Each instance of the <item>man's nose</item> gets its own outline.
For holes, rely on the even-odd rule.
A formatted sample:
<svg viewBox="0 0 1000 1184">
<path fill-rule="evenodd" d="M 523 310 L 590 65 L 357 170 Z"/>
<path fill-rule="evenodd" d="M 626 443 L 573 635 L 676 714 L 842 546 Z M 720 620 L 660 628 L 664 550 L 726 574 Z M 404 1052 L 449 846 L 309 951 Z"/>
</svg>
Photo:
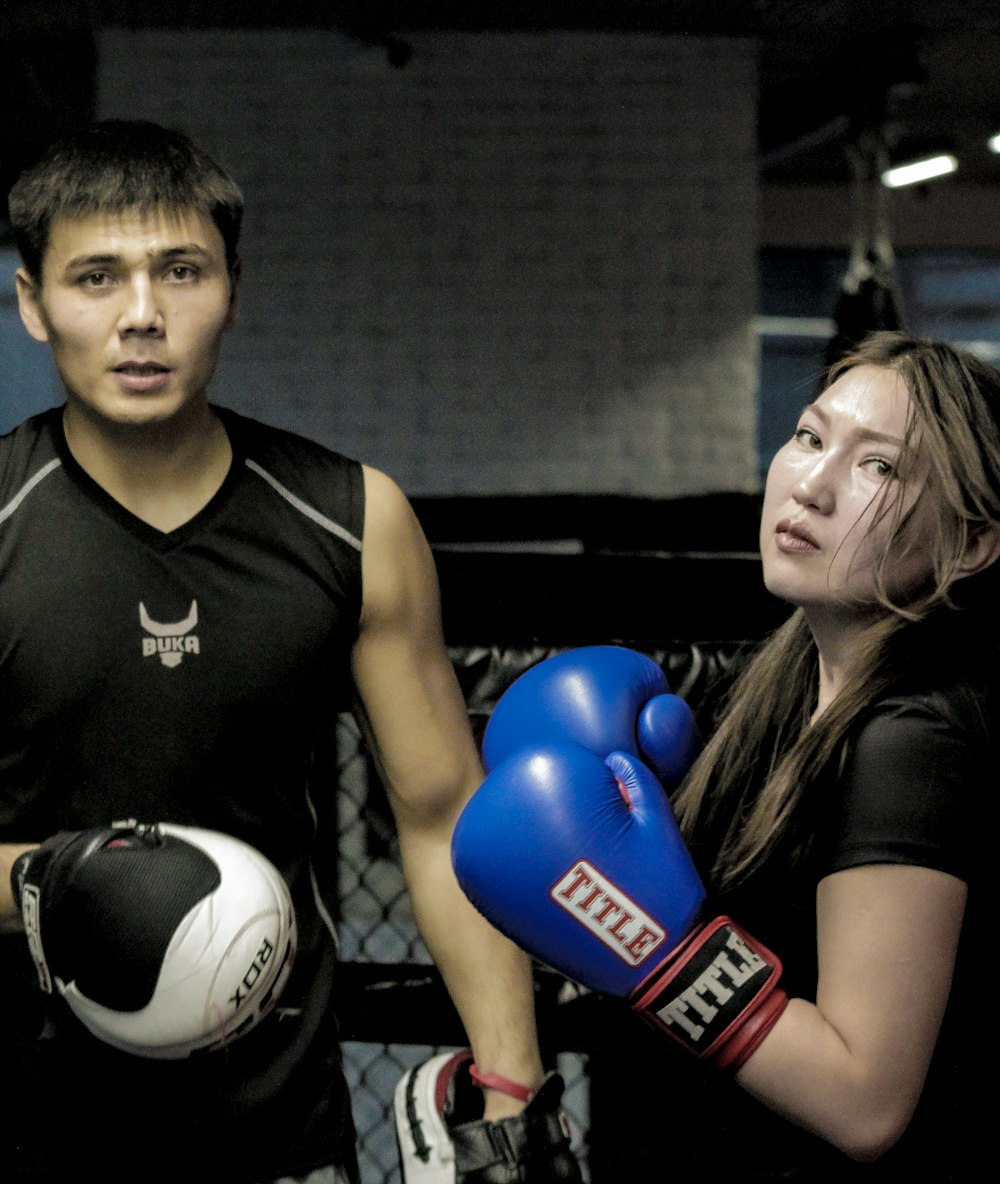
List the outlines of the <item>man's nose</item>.
<svg viewBox="0 0 1000 1184">
<path fill-rule="evenodd" d="M 162 334 L 164 326 L 162 311 L 156 297 L 156 288 L 147 274 L 138 274 L 131 277 L 125 291 L 124 302 L 119 321 L 119 335 L 151 335 L 156 336 Z"/>
</svg>

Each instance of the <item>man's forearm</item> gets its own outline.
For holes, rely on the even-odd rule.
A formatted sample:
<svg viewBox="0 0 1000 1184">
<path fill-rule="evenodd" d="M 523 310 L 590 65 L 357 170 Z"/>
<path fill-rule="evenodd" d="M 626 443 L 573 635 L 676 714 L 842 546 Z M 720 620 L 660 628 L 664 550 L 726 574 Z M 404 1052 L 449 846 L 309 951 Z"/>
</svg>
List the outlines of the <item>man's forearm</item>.
<svg viewBox="0 0 1000 1184">
<path fill-rule="evenodd" d="M 445 844 L 444 858 L 435 844 L 417 840 L 403 845 L 403 859 L 418 925 L 460 1015 L 482 1072 L 495 1072 L 536 1089 L 543 1077 L 535 1022 L 533 980 L 529 958 L 487 923 L 463 894 L 454 877 Z M 522 1108 L 501 1095 L 487 1097 L 488 1116 L 495 1118 Z"/>
</svg>

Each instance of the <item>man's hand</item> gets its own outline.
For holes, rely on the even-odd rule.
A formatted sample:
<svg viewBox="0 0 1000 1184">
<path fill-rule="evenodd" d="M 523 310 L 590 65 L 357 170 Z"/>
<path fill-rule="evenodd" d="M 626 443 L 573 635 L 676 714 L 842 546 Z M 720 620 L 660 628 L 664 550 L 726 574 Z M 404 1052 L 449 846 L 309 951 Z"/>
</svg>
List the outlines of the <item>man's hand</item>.
<svg viewBox="0 0 1000 1184">
<path fill-rule="evenodd" d="M 193 827 L 129 822 L 55 835 L 15 859 L 10 875 L 12 898 L 22 913 L 27 940 L 43 992 L 60 995 L 72 1013 L 100 1040 L 134 1055 L 171 1060 L 222 1045 L 252 1029 L 272 1008 L 290 972 L 297 938 L 294 911 L 288 888 L 277 869 L 257 850 L 232 836 Z"/>
<path fill-rule="evenodd" d="M 492 1122 L 483 1120 L 483 1095 L 471 1076 L 472 1052 L 465 1050 L 452 1054 L 441 1054 L 412 1069 L 400 1080 L 395 1092 L 395 1118 L 403 1184 L 581 1184 L 580 1167 L 571 1149 L 567 1121 L 559 1106 L 564 1086 L 558 1074 L 549 1074 L 519 1115 Z"/>
</svg>

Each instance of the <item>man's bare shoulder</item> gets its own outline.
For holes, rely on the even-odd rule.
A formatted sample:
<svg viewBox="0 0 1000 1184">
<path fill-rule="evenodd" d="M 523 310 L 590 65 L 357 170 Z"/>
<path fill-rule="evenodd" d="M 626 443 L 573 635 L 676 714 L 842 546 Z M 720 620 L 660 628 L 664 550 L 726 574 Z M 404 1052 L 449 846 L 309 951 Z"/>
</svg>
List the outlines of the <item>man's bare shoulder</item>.
<svg viewBox="0 0 1000 1184">
<path fill-rule="evenodd" d="M 378 545 L 379 541 L 393 541 L 398 544 L 408 538 L 415 542 L 423 540 L 422 531 L 408 498 L 398 483 L 386 473 L 365 463 L 362 467 L 365 492 L 365 543 Z"/>
<path fill-rule="evenodd" d="M 394 615 L 407 605 L 409 611 L 432 609 L 437 603 L 436 573 L 431 552 L 418 519 L 406 495 L 394 479 L 378 469 L 365 465 L 363 469 L 365 489 L 365 519 L 362 561 L 364 596 L 364 620 L 371 622 L 373 616 L 388 612 Z"/>
<path fill-rule="evenodd" d="M 397 482 L 385 472 L 366 463 L 362 467 L 365 486 L 366 500 L 374 504 L 377 509 L 389 512 L 401 510 L 409 506 L 408 499 Z"/>
</svg>

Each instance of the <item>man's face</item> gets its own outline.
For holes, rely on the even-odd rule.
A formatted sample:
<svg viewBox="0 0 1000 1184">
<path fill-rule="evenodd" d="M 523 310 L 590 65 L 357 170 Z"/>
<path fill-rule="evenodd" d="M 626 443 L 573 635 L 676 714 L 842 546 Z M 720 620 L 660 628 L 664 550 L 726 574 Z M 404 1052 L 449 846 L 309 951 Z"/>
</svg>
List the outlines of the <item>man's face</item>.
<svg viewBox="0 0 1000 1184">
<path fill-rule="evenodd" d="M 234 282 L 227 267 L 223 239 L 211 219 L 191 209 L 92 215 L 54 220 L 39 282 L 20 269 L 17 280 L 21 317 L 32 337 L 49 344 L 67 396 L 67 413 L 81 414 L 98 423 L 141 426 L 166 423 L 207 402 L 207 388 L 215 368 L 222 338 L 234 317 Z"/>
</svg>

